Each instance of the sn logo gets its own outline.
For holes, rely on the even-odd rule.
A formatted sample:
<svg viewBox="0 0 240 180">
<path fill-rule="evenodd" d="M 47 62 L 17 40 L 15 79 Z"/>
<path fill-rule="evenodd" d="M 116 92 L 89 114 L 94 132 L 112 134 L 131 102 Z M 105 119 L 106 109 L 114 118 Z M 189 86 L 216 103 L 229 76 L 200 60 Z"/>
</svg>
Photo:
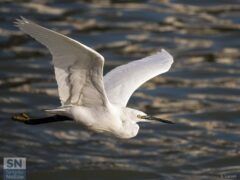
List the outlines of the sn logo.
<svg viewBox="0 0 240 180">
<path fill-rule="evenodd" d="M 17 158 L 12 157 L 10 158 L 4 158 L 4 169 L 26 169 L 26 158 L 21 158 L 17 157 Z"/>
</svg>

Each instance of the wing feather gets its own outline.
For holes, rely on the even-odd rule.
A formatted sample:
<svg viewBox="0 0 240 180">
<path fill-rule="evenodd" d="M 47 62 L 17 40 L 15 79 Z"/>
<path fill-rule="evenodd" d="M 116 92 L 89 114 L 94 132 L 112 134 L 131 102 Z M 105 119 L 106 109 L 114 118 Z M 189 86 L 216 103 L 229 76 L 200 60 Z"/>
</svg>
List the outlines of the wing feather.
<svg viewBox="0 0 240 180">
<path fill-rule="evenodd" d="M 74 40 L 63 35 L 38 25 L 22 17 L 21 19 L 17 19 L 16 24 L 22 31 L 28 34 L 47 47 L 50 51 L 53 57 L 53 62 L 55 71 L 55 75 L 58 86 L 59 95 L 62 105 L 72 105 L 70 104 L 87 106 L 106 105 L 108 101 L 104 90 L 102 73 L 103 71 L 104 58 L 98 53 L 92 49 Z"/>
<path fill-rule="evenodd" d="M 111 103 L 120 105 L 121 106 L 126 106 L 130 97 L 137 88 L 145 82 L 154 77 L 169 70 L 173 62 L 173 58 L 167 51 L 163 50 L 158 53 L 148 57 L 128 63 L 129 64 L 122 65 L 114 69 L 108 73 L 104 77 L 104 85 L 106 93 L 107 93 L 108 99 Z"/>
</svg>

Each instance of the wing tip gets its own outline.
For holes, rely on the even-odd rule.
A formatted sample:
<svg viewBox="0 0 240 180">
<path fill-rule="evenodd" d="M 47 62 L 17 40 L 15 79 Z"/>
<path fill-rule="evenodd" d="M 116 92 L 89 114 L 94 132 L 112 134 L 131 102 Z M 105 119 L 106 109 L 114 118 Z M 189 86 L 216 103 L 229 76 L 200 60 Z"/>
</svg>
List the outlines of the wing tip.
<svg viewBox="0 0 240 180">
<path fill-rule="evenodd" d="M 168 59 L 171 64 L 174 62 L 173 56 L 167 51 L 163 48 L 162 48 L 160 52 L 157 53 L 162 56 L 163 56 L 167 59 Z"/>
<path fill-rule="evenodd" d="M 20 28 L 22 26 L 26 24 L 29 24 L 31 22 L 22 16 L 19 17 L 21 18 L 16 18 L 14 24 L 15 26 Z"/>
</svg>

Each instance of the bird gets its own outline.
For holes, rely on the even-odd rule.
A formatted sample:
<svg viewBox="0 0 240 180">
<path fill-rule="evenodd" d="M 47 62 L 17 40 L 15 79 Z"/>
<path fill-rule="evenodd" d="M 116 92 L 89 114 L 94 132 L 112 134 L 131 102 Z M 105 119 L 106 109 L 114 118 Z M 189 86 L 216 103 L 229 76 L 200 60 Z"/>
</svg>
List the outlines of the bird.
<svg viewBox="0 0 240 180">
<path fill-rule="evenodd" d="M 135 137 L 139 131 L 139 122 L 151 122 L 156 121 L 170 124 L 174 124 L 174 122 L 149 115 L 139 110 L 127 107 L 128 102 L 135 90 L 147 81 L 160 74 L 167 72 L 170 68 L 173 62 L 173 58 L 166 50 L 162 49 L 157 53 L 141 59 L 132 61 L 128 63 L 119 66 L 111 70 L 103 77 L 104 57 L 93 49 L 77 41 L 59 33 L 41 26 L 34 22 L 22 17 L 16 19 L 15 24 L 19 29 L 33 38 L 48 48 L 51 54 L 54 67 L 56 81 L 58 86 L 58 92 L 61 105 L 55 109 L 45 110 L 53 116 L 40 118 L 31 118 L 25 113 L 13 116 L 12 119 L 18 121 L 31 125 L 69 120 L 81 125 L 94 132 L 108 134 L 118 138 L 127 139 Z"/>
</svg>

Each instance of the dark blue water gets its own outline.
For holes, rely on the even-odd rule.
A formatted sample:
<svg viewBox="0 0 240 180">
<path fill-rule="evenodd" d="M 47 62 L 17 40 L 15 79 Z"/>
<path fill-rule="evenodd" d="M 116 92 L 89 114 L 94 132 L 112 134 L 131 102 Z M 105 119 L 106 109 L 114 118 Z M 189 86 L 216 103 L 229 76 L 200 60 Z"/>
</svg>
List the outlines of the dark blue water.
<svg viewBox="0 0 240 180">
<path fill-rule="evenodd" d="M 125 0 L 111 1 L 69 1 L 47 0 L 39 2 L 35 1 L 8 1 L 0 1 L 0 143 L 0 157 L 27 157 L 27 179 L 137 179 L 224 179 L 226 174 L 235 175 L 240 172 L 240 71 L 239 51 L 240 43 L 240 0 L 217 0 L 207 1 L 173 0 L 129 1 Z M 116 66 L 133 60 L 145 57 L 163 48 L 169 51 L 175 57 L 175 62 L 169 72 L 146 83 L 136 92 L 129 102 L 129 106 L 174 121 L 176 125 L 152 124 L 140 124 L 141 128 L 138 136 L 132 139 L 124 140 L 102 134 L 95 134 L 75 124 L 69 123 L 57 123 L 35 126 L 29 126 L 12 121 L 10 117 L 15 113 L 26 112 L 36 116 L 44 115 L 43 110 L 56 107 L 60 105 L 50 54 L 47 49 L 13 26 L 14 19 L 23 16 L 47 27 L 69 36 L 95 49 L 105 57 L 105 73 Z"/>
</svg>

